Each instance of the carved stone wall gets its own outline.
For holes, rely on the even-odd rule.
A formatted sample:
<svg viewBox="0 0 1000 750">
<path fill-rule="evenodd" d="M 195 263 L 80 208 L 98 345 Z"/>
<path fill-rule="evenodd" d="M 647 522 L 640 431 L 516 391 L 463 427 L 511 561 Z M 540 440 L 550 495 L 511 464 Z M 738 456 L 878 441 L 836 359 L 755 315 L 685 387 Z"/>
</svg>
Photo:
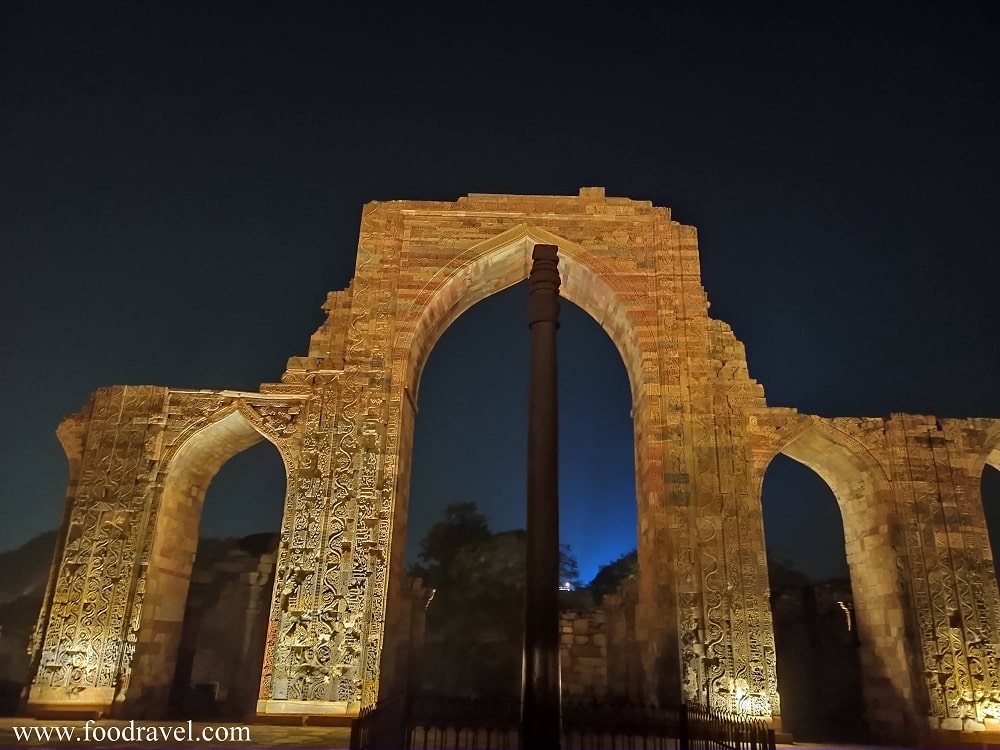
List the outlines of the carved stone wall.
<svg viewBox="0 0 1000 750">
<path fill-rule="evenodd" d="M 115 698 L 115 689 L 125 678 L 118 665 L 130 665 L 135 650 L 138 621 L 133 620 L 134 603 L 143 596 L 136 584 L 147 553 L 151 475 L 143 470 L 149 441 L 158 430 L 150 424 L 150 415 L 163 412 L 167 389 L 125 386 L 100 390 L 82 414 L 68 421 L 60 435 L 71 459 L 70 493 L 50 588 L 34 639 L 37 668 L 29 699 L 29 708 L 58 708 L 63 704 L 94 710 L 105 710 Z"/>
<path fill-rule="evenodd" d="M 960 420 L 896 414 L 886 425 L 887 457 L 894 480 L 900 523 L 902 555 L 908 576 L 912 628 L 916 636 L 912 657 L 920 667 L 915 677 L 915 689 L 932 728 L 951 731 L 1000 731 L 1000 629 L 1000 600 L 980 494 L 982 468 L 992 452 L 994 462 L 1000 431 L 1000 420 Z"/>
<path fill-rule="evenodd" d="M 282 450 L 289 430 L 267 415 L 279 410 L 293 421 L 299 407 L 298 400 L 232 392 L 177 391 L 147 386 L 118 386 L 98 391 L 83 412 L 64 421 L 59 434 L 70 460 L 71 480 L 50 583 L 31 647 L 35 676 L 28 696 L 27 711 L 38 714 L 67 712 L 159 717 L 165 710 L 179 641 L 203 498 L 209 482 L 225 460 L 267 435 Z"/>
<path fill-rule="evenodd" d="M 978 474 L 984 462 L 1000 463 L 995 420 L 944 421 L 941 435 L 926 433 L 921 418 L 898 416 L 888 420 L 822 419 L 767 407 L 762 387 L 749 377 L 743 347 L 725 323 L 711 319 L 701 281 L 696 229 L 671 220 L 670 210 L 584 188 L 578 196 L 471 195 L 454 202 L 401 201 L 369 204 L 363 209 L 355 275 L 348 288 L 328 295 L 325 322 L 311 338 L 307 355 L 290 359 L 281 383 L 262 385 L 260 394 L 120 387 L 103 390 L 59 431 L 72 467 L 66 515 L 48 598 L 35 639 L 36 670 L 28 711 L 73 709 L 151 715 L 162 709 L 176 648 L 201 502 L 208 482 L 224 461 L 262 436 L 276 445 L 285 461 L 288 483 L 258 707 L 259 713 L 352 713 L 378 698 L 386 634 L 405 630 L 403 568 L 413 428 L 421 371 L 437 339 L 466 308 L 527 276 L 534 243 L 558 245 L 563 295 L 595 317 L 616 344 L 631 381 L 635 433 L 639 566 L 635 631 L 642 650 L 644 695 L 665 702 L 709 700 L 713 706 L 781 720 L 760 502 L 763 469 L 779 450 L 811 466 L 831 485 L 841 506 L 857 606 L 869 719 L 887 738 L 905 735 L 905 725 L 969 731 L 993 726 L 998 632 L 997 593 L 979 500 Z"/>
</svg>

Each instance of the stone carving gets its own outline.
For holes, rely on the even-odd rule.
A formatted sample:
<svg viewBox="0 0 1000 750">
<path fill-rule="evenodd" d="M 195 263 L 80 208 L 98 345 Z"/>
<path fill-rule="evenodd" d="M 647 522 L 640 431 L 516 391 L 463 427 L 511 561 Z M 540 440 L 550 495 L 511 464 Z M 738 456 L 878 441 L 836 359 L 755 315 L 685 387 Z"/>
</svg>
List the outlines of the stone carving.
<svg viewBox="0 0 1000 750">
<path fill-rule="evenodd" d="M 298 426 L 297 418 L 300 410 L 300 405 L 276 404 L 272 402 L 246 402 L 240 401 L 239 405 L 242 411 L 258 430 L 270 436 L 273 442 L 287 440 L 294 435 Z"/>
<path fill-rule="evenodd" d="M 52 595 L 40 618 L 34 660 L 38 667 L 33 689 L 48 696 L 62 693 L 81 702 L 100 701 L 111 695 L 122 676 L 118 671 L 119 662 L 127 663 L 134 650 L 129 605 L 142 594 L 132 590 L 136 568 L 142 563 L 145 508 L 150 488 L 148 478 L 139 473 L 137 464 L 152 425 L 142 418 L 161 406 L 166 389 L 125 386 L 98 391 L 86 412 L 73 421 L 87 420 L 88 426 L 82 453 L 77 495 L 71 498 L 68 517 L 59 549 L 59 563 L 53 570 Z"/>
<path fill-rule="evenodd" d="M 257 709 L 262 714 L 353 714 L 392 686 L 395 625 L 404 620 L 402 573 L 410 464 L 420 372 L 438 337 L 462 311 L 492 293 L 524 278 L 534 243 L 559 246 L 564 295 L 598 319 L 622 354 L 632 389 L 640 534 L 635 626 L 644 695 L 663 701 L 688 700 L 781 721 L 760 501 L 764 470 L 778 451 L 809 465 L 829 483 L 841 506 L 853 586 L 869 723 L 887 740 L 906 743 L 936 732 L 1000 731 L 1000 601 L 978 493 L 984 463 L 1000 464 L 1000 420 L 946 420 L 902 414 L 886 419 L 820 418 L 766 405 L 762 386 L 750 378 L 743 347 L 727 324 L 711 319 L 701 281 L 696 230 L 672 221 L 670 210 L 584 188 L 578 196 L 471 195 L 454 203 L 405 201 L 369 204 L 363 211 L 354 279 L 325 300 L 326 320 L 310 339 L 305 356 L 292 356 L 279 383 L 262 383 L 259 394 L 118 386 L 97 392 L 83 411 L 59 427 L 71 474 L 67 511 L 47 596 L 32 645 L 35 671 L 27 710 L 157 716 L 165 705 L 202 499 L 209 480 L 227 458 L 263 438 L 277 446 L 287 469 L 287 484 Z"/>
</svg>

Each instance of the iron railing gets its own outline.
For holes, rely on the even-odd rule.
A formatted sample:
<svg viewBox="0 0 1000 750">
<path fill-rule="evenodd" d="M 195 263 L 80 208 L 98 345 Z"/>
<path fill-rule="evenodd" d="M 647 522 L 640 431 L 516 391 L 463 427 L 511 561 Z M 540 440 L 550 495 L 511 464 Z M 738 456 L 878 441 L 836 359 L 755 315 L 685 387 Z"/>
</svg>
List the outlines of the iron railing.
<svg viewBox="0 0 1000 750">
<path fill-rule="evenodd" d="M 563 750 L 677 750 L 678 744 L 680 715 L 677 710 L 662 709 L 637 703 L 611 700 L 586 702 L 564 701 L 562 706 L 563 740 Z"/>
<path fill-rule="evenodd" d="M 519 704 L 506 700 L 494 700 L 455 698 L 424 694 L 416 696 L 412 703 L 412 720 L 405 741 L 405 750 L 463 750 L 467 748 L 475 748 L 483 750 L 506 750 L 519 746 Z"/>
<path fill-rule="evenodd" d="M 707 709 L 697 706 L 682 705 L 680 709 L 682 743 L 679 750 L 774 750 L 776 745 L 774 731 L 763 718 Z"/>
<path fill-rule="evenodd" d="M 685 705 L 673 710 L 625 702 L 580 702 L 564 701 L 562 709 L 563 723 L 563 750 L 775 750 L 775 735 L 764 719 L 724 713 Z M 516 701 L 455 698 L 424 694 L 400 695 L 363 710 L 352 726 L 350 748 L 356 750 L 517 750 L 521 747 L 519 705 Z"/>
</svg>

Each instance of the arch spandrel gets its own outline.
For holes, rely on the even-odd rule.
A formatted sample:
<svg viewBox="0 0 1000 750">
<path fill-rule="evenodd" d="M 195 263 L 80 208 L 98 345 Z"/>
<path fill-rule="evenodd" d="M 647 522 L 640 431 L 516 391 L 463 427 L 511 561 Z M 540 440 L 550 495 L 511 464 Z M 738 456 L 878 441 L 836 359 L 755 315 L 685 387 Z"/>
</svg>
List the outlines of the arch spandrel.
<svg viewBox="0 0 1000 750">
<path fill-rule="evenodd" d="M 776 407 L 748 409 L 745 413 L 749 445 L 754 467 L 754 476 L 758 494 L 767 468 L 775 456 L 789 443 L 793 441 L 812 426 L 813 418 L 809 415 L 798 413 L 796 409 Z"/>
<path fill-rule="evenodd" d="M 889 479 L 883 466 L 859 438 L 838 427 L 835 420 L 813 418 L 809 429 L 804 430 L 782 446 L 780 452 L 809 467 L 822 477 L 831 488 L 842 507 L 854 495 L 863 492 L 866 497 L 874 497 L 877 493 L 889 491 Z"/>
<path fill-rule="evenodd" d="M 968 419 L 960 421 L 959 429 L 962 435 L 962 442 L 969 459 L 969 472 L 972 477 L 980 477 L 985 466 L 988 465 L 1000 470 L 1000 419 Z"/>
<path fill-rule="evenodd" d="M 183 432 L 178 441 L 165 455 L 165 485 L 169 487 L 174 482 L 190 476 L 194 466 L 198 471 L 212 477 L 226 461 L 264 439 L 264 435 L 249 421 L 236 404 L 232 404 L 202 423 L 193 425 Z"/>
<path fill-rule="evenodd" d="M 984 459 L 984 463 L 989 465 L 995 469 L 1000 470 L 1000 425 L 994 431 L 987 445 L 989 449 Z"/>
</svg>

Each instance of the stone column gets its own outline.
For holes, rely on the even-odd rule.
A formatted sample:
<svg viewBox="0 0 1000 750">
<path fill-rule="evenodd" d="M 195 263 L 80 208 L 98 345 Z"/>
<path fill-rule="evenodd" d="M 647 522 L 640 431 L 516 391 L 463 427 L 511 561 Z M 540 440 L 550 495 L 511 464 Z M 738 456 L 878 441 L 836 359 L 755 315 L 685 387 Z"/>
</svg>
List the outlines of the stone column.
<svg viewBox="0 0 1000 750">
<path fill-rule="evenodd" d="M 558 750 L 561 740 L 558 591 L 559 554 L 558 521 L 558 426 L 556 360 L 556 336 L 559 308 L 559 283 L 557 246 L 536 244 L 533 251 L 533 264 L 529 279 L 529 327 L 531 331 L 531 376 L 529 406 L 526 561 L 526 598 L 523 683 L 522 688 L 522 747 L 540 750 Z"/>
</svg>

